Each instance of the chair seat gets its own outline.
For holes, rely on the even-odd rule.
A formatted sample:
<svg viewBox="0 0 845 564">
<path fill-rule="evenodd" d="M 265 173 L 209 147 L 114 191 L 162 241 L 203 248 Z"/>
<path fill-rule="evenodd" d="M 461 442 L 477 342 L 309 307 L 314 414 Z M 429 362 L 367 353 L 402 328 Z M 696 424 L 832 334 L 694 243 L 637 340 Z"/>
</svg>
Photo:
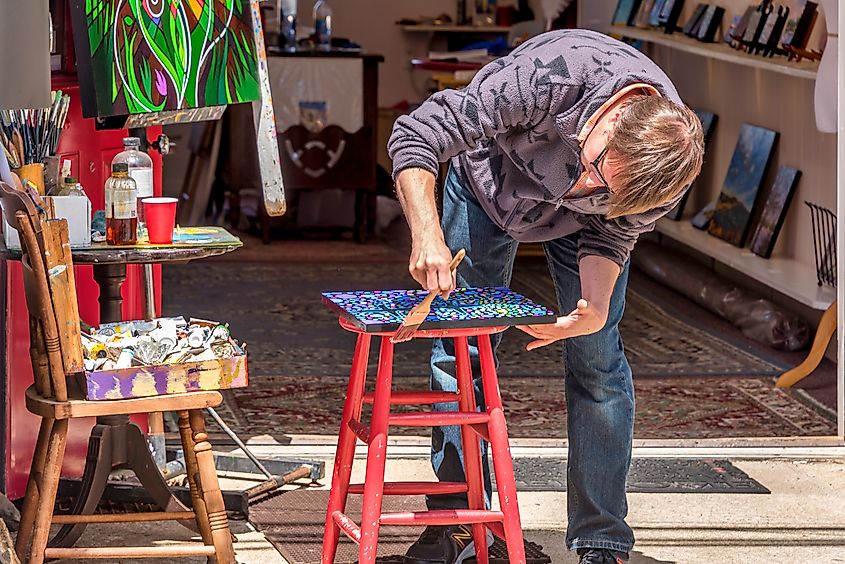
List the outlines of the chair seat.
<svg viewBox="0 0 845 564">
<path fill-rule="evenodd" d="M 215 407 L 221 404 L 223 400 L 221 393 L 217 391 L 201 391 L 128 399 L 93 401 L 82 399 L 72 399 L 61 401 L 40 396 L 33 385 L 26 390 L 26 406 L 29 411 L 40 416 L 53 419 L 62 419 L 82 417 L 175 411 L 203 409 L 207 407 Z"/>
</svg>

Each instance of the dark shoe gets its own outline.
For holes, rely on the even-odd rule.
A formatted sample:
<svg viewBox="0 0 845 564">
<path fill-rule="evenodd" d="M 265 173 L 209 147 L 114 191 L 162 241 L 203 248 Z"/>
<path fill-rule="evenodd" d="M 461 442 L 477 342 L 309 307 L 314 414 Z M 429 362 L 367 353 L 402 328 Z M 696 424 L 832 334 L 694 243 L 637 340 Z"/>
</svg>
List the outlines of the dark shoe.
<svg viewBox="0 0 845 564">
<path fill-rule="evenodd" d="M 476 554 L 473 538 L 472 527 L 463 525 L 454 525 L 452 526 L 428 526 L 418 539 L 407 551 L 404 558 L 404 564 L 460 564 Z M 493 543 L 493 534 L 487 530 L 487 542 L 489 548 Z"/>
<path fill-rule="evenodd" d="M 627 564 L 628 560 L 628 554 L 615 552 L 605 549 L 583 548 L 585 549 L 578 549 L 576 553 L 580 556 L 579 564 Z"/>
</svg>

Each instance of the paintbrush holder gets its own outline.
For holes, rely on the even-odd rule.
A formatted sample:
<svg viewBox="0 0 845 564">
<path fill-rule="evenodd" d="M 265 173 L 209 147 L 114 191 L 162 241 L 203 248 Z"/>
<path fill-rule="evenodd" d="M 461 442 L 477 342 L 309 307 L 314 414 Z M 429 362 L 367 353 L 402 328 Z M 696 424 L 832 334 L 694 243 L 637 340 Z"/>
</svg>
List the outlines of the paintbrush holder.
<svg viewBox="0 0 845 564">
<path fill-rule="evenodd" d="M 44 159 L 44 185 L 45 195 L 58 195 L 60 188 L 60 169 L 59 171 L 60 159 L 58 156 L 49 156 Z"/>
<path fill-rule="evenodd" d="M 28 164 L 16 169 L 16 171 L 24 186 L 25 187 L 28 181 L 32 183 L 40 196 L 46 196 L 45 187 L 44 163 L 34 163 L 32 164 Z"/>
</svg>

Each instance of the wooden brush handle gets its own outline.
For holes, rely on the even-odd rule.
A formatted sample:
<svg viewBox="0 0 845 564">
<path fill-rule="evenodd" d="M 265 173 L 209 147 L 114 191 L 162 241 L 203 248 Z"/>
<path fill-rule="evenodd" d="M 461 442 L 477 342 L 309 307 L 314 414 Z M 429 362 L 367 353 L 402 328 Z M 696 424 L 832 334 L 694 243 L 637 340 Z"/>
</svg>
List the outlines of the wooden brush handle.
<svg viewBox="0 0 845 564">
<path fill-rule="evenodd" d="M 458 266 L 462 261 L 465 257 L 466 253 L 464 249 L 460 249 L 454 256 L 450 264 L 450 270 L 455 271 Z"/>
</svg>

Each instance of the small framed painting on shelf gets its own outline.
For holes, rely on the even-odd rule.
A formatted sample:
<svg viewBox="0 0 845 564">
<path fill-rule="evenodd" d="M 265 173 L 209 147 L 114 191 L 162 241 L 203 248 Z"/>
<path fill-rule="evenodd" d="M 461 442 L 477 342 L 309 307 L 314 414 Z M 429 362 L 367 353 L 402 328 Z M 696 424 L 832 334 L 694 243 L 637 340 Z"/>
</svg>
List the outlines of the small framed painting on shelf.
<svg viewBox="0 0 845 564">
<path fill-rule="evenodd" d="M 710 5 L 702 17 L 697 30 L 696 38 L 701 41 L 709 43 L 713 42 L 720 27 L 724 13 L 724 8 L 714 5 Z"/>
<path fill-rule="evenodd" d="M 780 166 L 763 208 L 762 213 L 750 245 L 752 252 L 764 258 L 770 258 L 796 187 L 801 175 L 801 171 L 791 167 Z"/>
<path fill-rule="evenodd" d="M 619 0 L 611 22 L 614 25 L 628 26 L 633 24 L 638 12 L 640 5 L 640 0 Z"/>
<path fill-rule="evenodd" d="M 695 37 L 698 32 L 701 20 L 708 8 L 708 4 L 704 3 L 699 3 L 692 14 L 688 19 L 682 29 L 682 33 L 691 37 Z"/>
<path fill-rule="evenodd" d="M 694 110 L 702 125 L 705 147 L 705 151 L 713 132 L 718 116 L 712 112 L 696 109 Z M 691 191 L 695 188 L 697 181 L 693 181 L 692 185 L 684 194 L 677 204 L 666 216 L 670 219 L 677 221 L 681 219 L 686 202 Z"/>
</svg>

